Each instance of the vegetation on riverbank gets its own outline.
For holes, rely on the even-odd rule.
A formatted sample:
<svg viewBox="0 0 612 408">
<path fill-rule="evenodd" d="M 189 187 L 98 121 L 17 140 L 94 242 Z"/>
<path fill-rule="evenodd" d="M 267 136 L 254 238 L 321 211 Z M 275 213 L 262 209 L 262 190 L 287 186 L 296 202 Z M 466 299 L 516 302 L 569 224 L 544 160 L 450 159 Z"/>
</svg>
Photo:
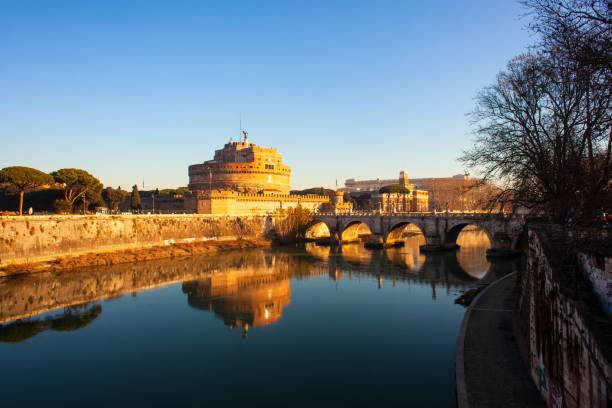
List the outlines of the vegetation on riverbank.
<svg viewBox="0 0 612 408">
<path fill-rule="evenodd" d="M 274 228 L 274 234 L 273 239 L 276 244 L 285 244 L 299 241 L 304 239 L 306 231 L 311 225 L 313 221 L 313 215 L 309 210 L 299 205 L 293 208 L 282 209 L 278 211 L 276 222 Z"/>
</svg>

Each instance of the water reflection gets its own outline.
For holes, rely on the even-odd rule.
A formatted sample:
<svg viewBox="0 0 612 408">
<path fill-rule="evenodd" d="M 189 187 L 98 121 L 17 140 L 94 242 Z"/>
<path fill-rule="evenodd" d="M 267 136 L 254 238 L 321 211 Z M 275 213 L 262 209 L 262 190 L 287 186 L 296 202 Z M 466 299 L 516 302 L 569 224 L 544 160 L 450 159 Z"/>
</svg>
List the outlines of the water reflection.
<svg viewBox="0 0 612 408">
<path fill-rule="evenodd" d="M 445 259 L 444 264 L 450 264 L 456 270 L 473 278 L 482 279 L 487 275 L 491 267 L 491 263 L 486 256 L 486 251 L 490 246 L 490 242 L 485 232 L 476 227 L 468 226 L 462 231 L 457 240 L 460 250 L 446 253 L 433 254 L 429 255 L 429 262 L 438 265 L 441 259 Z M 420 252 L 420 246 L 425 244 L 424 235 L 410 231 L 403 236 L 404 245 L 400 247 L 393 247 L 387 248 L 382 251 L 391 264 L 405 268 L 404 272 L 415 273 L 422 271 L 427 261 L 428 257 Z M 307 252 L 314 257 L 323 260 L 329 260 L 330 256 L 341 254 L 343 260 L 350 263 L 366 265 L 375 269 L 380 261 L 377 256 L 377 252 L 365 248 L 363 243 L 352 243 L 343 245 L 339 247 L 320 246 L 315 243 L 307 243 L 305 247 Z"/>
<path fill-rule="evenodd" d="M 456 243 L 460 245 L 460 249 L 457 253 L 457 259 L 462 269 L 469 275 L 475 278 L 481 279 L 486 275 L 492 265 L 487 259 L 485 251 L 491 247 L 490 242 L 485 232 L 478 228 L 469 226 L 460 233 Z"/>
<path fill-rule="evenodd" d="M 388 248 L 385 250 L 387 257 L 393 264 L 406 267 L 409 271 L 414 272 L 419 271 L 425 263 L 426 256 L 420 254 L 419 246 L 425 245 L 425 237 L 421 234 L 414 234 L 404 238 L 404 247 L 396 247 Z"/>
<path fill-rule="evenodd" d="M 205 279 L 183 283 L 182 290 L 188 297 L 188 305 L 198 309 L 212 311 L 231 329 L 235 327 L 243 329 L 243 334 L 246 338 L 249 327 L 255 327 L 275 323 L 282 315 L 283 307 L 289 304 L 291 299 L 290 280 L 289 275 L 282 273 L 278 273 L 273 269 L 266 269 L 263 268 L 249 271 L 238 270 L 212 276 Z"/>
<path fill-rule="evenodd" d="M 337 283 L 348 277 L 374 277 L 381 291 L 385 286 L 384 280 L 390 280 L 393 286 L 414 282 L 430 284 L 434 300 L 439 289 L 464 288 L 477 282 L 494 280 L 516 268 L 516 264 L 508 262 L 492 263 L 486 260 L 485 250 L 490 244 L 482 231 L 473 230 L 460 234 L 460 251 L 425 255 L 419 253 L 419 245 L 425 243 L 422 235 L 408 234 L 405 238 L 405 246 L 374 251 L 366 249 L 359 243 L 339 247 L 319 246 L 309 243 L 302 247 L 244 250 L 204 258 L 172 259 L 85 269 L 0 279 L 0 341 L 23 341 L 47 330 L 59 330 L 63 327 L 82 328 L 101 315 L 102 307 L 91 303 L 130 294 L 135 296 L 141 291 L 170 284 L 181 283 L 189 305 L 200 310 L 212 312 L 230 328 L 240 328 L 245 335 L 250 328 L 272 324 L 282 318 L 284 308 L 291 303 L 291 279 L 303 279 L 316 275 L 326 275 Z M 39 315 L 56 310 L 63 310 L 63 315 L 43 317 Z"/>
<path fill-rule="evenodd" d="M 37 335 L 47 330 L 60 331 L 71 331 L 80 329 L 88 325 L 99 316 L 102 311 L 102 305 L 89 305 L 84 305 L 74 306 L 65 308 L 62 313 L 56 316 L 48 316 L 44 318 L 36 318 L 22 319 L 0 326 L 0 341 L 10 343 L 16 343 L 21 342 Z"/>
</svg>

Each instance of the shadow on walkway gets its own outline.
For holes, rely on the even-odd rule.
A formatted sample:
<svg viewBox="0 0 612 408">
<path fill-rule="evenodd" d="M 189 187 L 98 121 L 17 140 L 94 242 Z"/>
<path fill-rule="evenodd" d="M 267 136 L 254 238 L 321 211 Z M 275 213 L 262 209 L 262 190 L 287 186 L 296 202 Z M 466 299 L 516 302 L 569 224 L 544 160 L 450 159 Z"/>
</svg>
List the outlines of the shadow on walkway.
<svg viewBox="0 0 612 408">
<path fill-rule="evenodd" d="M 512 311 L 515 293 L 514 289 L 518 275 L 515 271 L 488 286 L 474 300 L 466 312 L 462 323 L 458 340 L 456 362 L 457 399 L 459 408 L 474 407 L 542 407 L 546 406 L 530 376 L 527 368 L 522 359 L 514 336 L 512 324 Z"/>
</svg>

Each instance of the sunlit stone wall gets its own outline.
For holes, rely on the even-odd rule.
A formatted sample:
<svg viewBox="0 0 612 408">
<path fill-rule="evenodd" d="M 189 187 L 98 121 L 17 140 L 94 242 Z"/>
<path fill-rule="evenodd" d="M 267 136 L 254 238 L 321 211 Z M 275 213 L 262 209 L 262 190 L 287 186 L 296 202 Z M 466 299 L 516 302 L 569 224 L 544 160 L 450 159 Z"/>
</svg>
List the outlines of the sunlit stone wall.
<svg viewBox="0 0 612 408">
<path fill-rule="evenodd" d="M 43 257 L 91 251 L 110 250 L 178 242 L 188 242 L 196 240 L 238 238 L 254 238 L 263 234 L 271 227 L 272 222 L 269 217 L 257 216 L 244 216 L 240 217 L 191 214 L 164 214 L 160 215 L 106 215 L 84 216 L 42 216 L 0 217 L 0 265 L 16 261 L 33 260 Z"/>
</svg>

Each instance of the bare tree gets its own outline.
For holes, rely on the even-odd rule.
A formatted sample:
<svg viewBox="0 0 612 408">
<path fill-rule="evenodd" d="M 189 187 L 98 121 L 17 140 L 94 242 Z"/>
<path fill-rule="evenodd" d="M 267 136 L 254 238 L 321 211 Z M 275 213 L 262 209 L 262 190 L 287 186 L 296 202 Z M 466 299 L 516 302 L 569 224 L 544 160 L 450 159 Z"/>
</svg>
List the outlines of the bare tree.
<svg viewBox="0 0 612 408">
<path fill-rule="evenodd" d="M 485 179 L 500 179 L 503 187 L 496 199 L 503 201 L 544 209 L 561 219 L 571 216 L 590 217 L 594 209 L 606 205 L 605 194 L 610 188 L 612 114 L 611 110 L 612 90 L 610 55 L 610 8 L 602 1 L 577 0 L 565 2 L 546 0 L 529 0 L 524 2 L 535 15 L 531 28 L 541 35 L 541 41 L 532 52 L 514 58 L 491 86 L 485 88 L 477 95 L 476 109 L 470 114 L 475 126 L 476 143 L 472 149 L 465 152 L 460 160 L 483 173 Z"/>
</svg>

